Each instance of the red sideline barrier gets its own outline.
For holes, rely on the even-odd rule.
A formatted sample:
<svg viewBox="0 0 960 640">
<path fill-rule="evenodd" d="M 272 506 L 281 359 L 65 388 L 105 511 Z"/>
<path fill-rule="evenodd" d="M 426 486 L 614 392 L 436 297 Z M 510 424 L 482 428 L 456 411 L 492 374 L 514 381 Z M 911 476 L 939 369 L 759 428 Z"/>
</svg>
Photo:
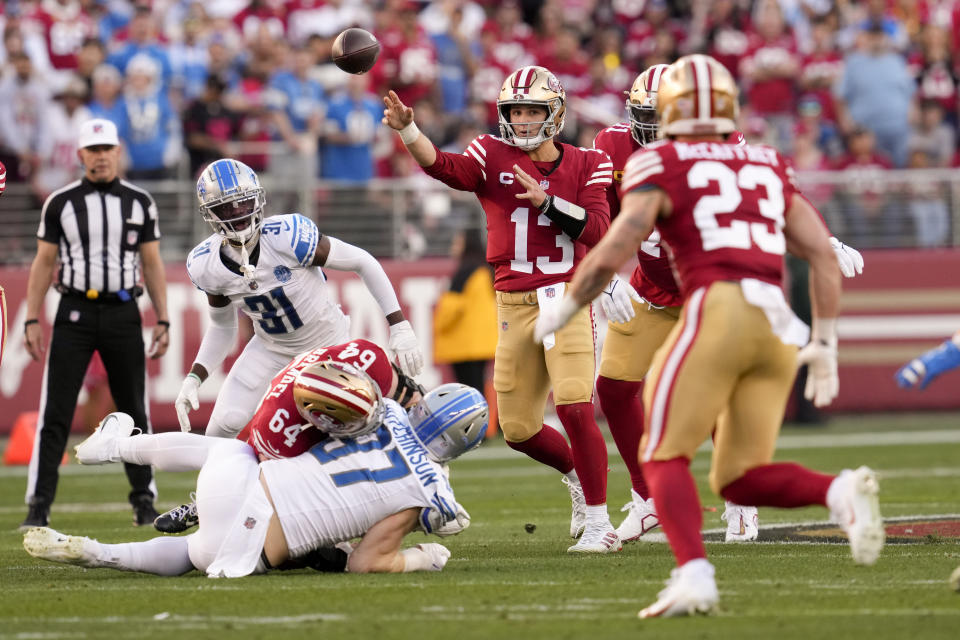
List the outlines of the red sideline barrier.
<svg viewBox="0 0 960 640">
<path fill-rule="evenodd" d="M 955 274 L 960 273 L 960 251 L 865 251 L 866 273 L 853 280 L 844 280 L 844 302 L 840 325 L 841 392 L 831 411 L 856 411 L 938 409 L 960 409 L 960 394 L 955 391 L 960 371 L 947 374 L 922 393 L 899 390 L 892 379 L 897 368 L 913 356 L 941 342 L 960 327 L 960 285 Z M 157 430 L 175 429 L 177 424 L 173 403 L 182 380 L 199 346 L 205 319 L 206 298 L 189 283 L 183 264 L 167 264 L 168 298 L 171 324 L 171 345 L 166 357 L 148 364 L 151 418 Z M 31 361 L 23 347 L 24 301 L 28 270 L 24 268 L 0 268 L 0 282 L 6 290 L 9 319 L 8 335 L 0 377 L 0 434 L 8 434 L 18 414 L 38 409 L 42 365 Z M 448 259 L 430 259 L 412 263 L 388 261 L 384 263 L 426 355 L 432 353 L 432 309 L 453 265 Z M 357 276 L 328 270 L 333 292 L 351 317 L 354 335 L 386 344 L 387 328 L 379 309 Z M 201 409 L 191 415 L 193 423 L 200 424 L 208 417 L 218 386 L 234 360 L 231 356 L 201 389 Z M 420 379 L 428 388 L 449 377 L 447 369 L 429 364 Z M 41 319 L 47 339 L 59 296 L 51 290 Z M 145 334 L 152 324 L 152 312 L 146 312 Z M 145 295 L 140 302 L 148 310 L 150 305 Z"/>
</svg>

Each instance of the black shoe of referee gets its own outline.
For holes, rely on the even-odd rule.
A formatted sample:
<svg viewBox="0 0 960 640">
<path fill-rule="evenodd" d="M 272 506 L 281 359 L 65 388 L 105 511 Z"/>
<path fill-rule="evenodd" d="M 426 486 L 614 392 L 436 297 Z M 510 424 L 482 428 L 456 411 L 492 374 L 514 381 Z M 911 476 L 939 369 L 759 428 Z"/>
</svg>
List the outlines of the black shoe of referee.
<svg viewBox="0 0 960 640">
<path fill-rule="evenodd" d="M 154 528 L 164 533 L 179 533 L 187 530 L 199 524 L 197 509 L 195 498 L 195 494 L 191 492 L 191 502 L 174 508 L 159 516 L 153 522 Z"/>
<path fill-rule="evenodd" d="M 132 501 L 134 516 L 133 522 L 135 526 L 142 526 L 150 524 L 157 518 L 158 514 L 154 506 L 152 498 L 148 497 L 142 497 Z"/>
</svg>

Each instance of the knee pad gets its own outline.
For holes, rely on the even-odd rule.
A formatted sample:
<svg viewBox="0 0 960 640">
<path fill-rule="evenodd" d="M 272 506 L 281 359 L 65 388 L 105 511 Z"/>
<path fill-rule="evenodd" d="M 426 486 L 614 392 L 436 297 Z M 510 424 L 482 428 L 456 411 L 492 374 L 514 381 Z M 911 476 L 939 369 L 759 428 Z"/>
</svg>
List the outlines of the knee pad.
<svg viewBox="0 0 960 640">
<path fill-rule="evenodd" d="M 553 391 L 555 404 L 572 404 L 582 402 L 590 402 L 592 395 L 592 382 L 585 378 L 573 377 L 567 377 L 554 382 Z"/>
</svg>

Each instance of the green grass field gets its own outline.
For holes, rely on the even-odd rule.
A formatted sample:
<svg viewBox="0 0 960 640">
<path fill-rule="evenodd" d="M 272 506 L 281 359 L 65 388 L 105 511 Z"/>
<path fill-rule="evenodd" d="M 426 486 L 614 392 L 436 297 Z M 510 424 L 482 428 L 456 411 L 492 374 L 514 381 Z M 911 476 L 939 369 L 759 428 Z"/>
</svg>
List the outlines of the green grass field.
<svg viewBox="0 0 960 640">
<path fill-rule="evenodd" d="M 931 534 L 911 544 L 889 544 L 875 567 L 855 567 L 844 544 L 766 542 L 742 545 L 708 544 L 708 552 L 717 569 L 722 611 L 716 617 L 639 621 L 635 613 L 653 600 L 674 563 L 665 543 L 631 544 L 618 554 L 595 557 L 568 556 L 569 497 L 557 474 L 523 458 L 496 440 L 454 464 L 452 479 L 458 498 L 472 514 L 473 524 L 464 534 L 445 540 L 454 554 L 442 574 L 375 575 L 323 575 L 301 570 L 232 580 L 210 580 L 195 572 L 179 578 L 164 578 L 99 569 L 89 570 L 35 560 L 23 551 L 16 527 L 25 515 L 23 468 L 0 468 L 0 639 L 109 638 L 200 638 L 225 636 L 248 638 L 439 638 L 599 639 L 614 638 L 772 638 L 776 640 L 822 638 L 960 638 L 960 596 L 947 586 L 948 575 L 960 564 L 960 545 L 955 538 Z M 881 505 L 885 518 L 960 513 L 960 433 L 957 415 L 836 418 L 829 428 L 785 429 L 779 459 L 797 461 L 829 472 L 866 463 L 881 472 Z M 114 542 L 150 538 L 154 532 L 132 527 L 125 478 L 118 466 L 82 468 L 73 463 L 64 468 L 51 523 L 58 530 Z M 629 489 L 623 464 L 612 453 L 609 492 L 614 525 L 619 524 Z M 705 506 L 719 508 L 705 514 L 705 529 L 719 529 L 722 501 L 710 494 L 705 479 L 710 454 L 702 451 L 693 464 Z M 191 474 L 159 474 L 162 508 L 184 500 L 194 481 Z M 826 521 L 825 509 L 787 511 L 760 509 L 761 525 Z M 537 525 L 532 534 L 525 531 L 527 522 Z M 410 542 L 425 540 L 415 533 Z"/>
</svg>

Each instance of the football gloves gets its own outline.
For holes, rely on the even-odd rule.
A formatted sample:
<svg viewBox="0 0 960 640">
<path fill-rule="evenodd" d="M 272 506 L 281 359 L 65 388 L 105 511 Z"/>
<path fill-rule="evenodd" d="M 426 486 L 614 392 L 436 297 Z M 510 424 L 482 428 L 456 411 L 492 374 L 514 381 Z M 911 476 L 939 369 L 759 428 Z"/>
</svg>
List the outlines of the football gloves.
<svg viewBox="0 0 960 640">
<path fill-rule="evenodd" d="M 643 299 L 627 281 L 616 274 L 599 297 L 600 305 L 604 313 L 611 322 L 618 323 L 625 323 L 636 317 L 632 302 L 642 303 Z"/>
<path fill-rule="evenodd" d="M 807 378 L 803 396 L 817 407 L 827 406 L 834 400 L 839 391 L 838 365 L 836 341 L 814 339 L 799 351 L 797 360 L 798 366 L 808 364 Z"/>
<path fill-rule="evenodd" d="M 191 426 L 188 415 L 190 410 L 197 410 L 199 406 L 198 390 L 201 383 L 198 376 L 191 373 L 186 376 L 182 383 L 180 391 L 175 401 L 175 408 L 182 433 L 191 431 Z"/>
<path fill-rule="evenodd" d="M 905 365 L 896 372 L 895 379 L 900 388 L 918 388 L 923 391 L 938 375 L 960 366 L 960 350 L 952 340 L 948 340 L 939 346 L 926 352 Z"/>
<path fill-rule="evenodd" d="M 402 372 L 407 376 L 414 377 L 422 371 L 424 363 L 424 359 L 419 347 L 417 339 L 409 322 L 405 320 L 390 326 L 388 346 L 394 353 Z"/>
<path fill-rule="evenodd" d="M 451 520 L 447 521 L 441 511 L 430 507 L 426 507 L 421 510 L 419 518 L 420 528 L 427 534 L 432 534 L 443 537 L 459 534 L 469 526 L 471 521 L 470 515 L 463 507 L 458 504 L 455 517 Z"/>
<path fill-rule="evenodd" d="M 851 278 L 863 273 L 864 261 L 860 252 L 853 248 L 840 242 L 837 238 L 832 236 L 829 238 L 831 246 L 835 253 L 843 277 Z"/>
</svg>

